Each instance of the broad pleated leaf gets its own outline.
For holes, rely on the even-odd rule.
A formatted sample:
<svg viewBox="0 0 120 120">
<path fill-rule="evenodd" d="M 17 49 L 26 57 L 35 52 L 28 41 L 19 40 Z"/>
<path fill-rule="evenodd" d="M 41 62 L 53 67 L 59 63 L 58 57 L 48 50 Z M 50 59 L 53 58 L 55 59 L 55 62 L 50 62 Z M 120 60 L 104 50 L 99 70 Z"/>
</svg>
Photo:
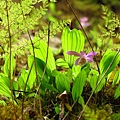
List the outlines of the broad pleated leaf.
<svg viewBox="0 0 120 120">
<path fill-rule="evenodd" d="M 84 43 L 85 39 L 83 33 L 81 31 L 74 28 L 75 29 L 70 30 L 69 27 L 65 27 L 62 34 L 62 46 L 64 53 L 65 60 L 67 61 L 70 67 L 72 67 L 74 63 L 76 58 L 73 56 L 71 56 L 65 53 L 68 51 L 74 51 L 78 52 L 82 51 L 84 47 Z"/>
<path fill-rule="evenodd" d="M 56 60 L 56 65 L 64 68 L 69 68 L 68 63 L 61 58 L 60 58 Z"/>
<path fill-rule="evenodd" d="M 3 82 L 2 81 L 1 79 L 3 78 L 0 78 L 0 95 L 4 95 L 3 96 L 11 98 L 11 92 L 8 86 Z"/>
</svg>

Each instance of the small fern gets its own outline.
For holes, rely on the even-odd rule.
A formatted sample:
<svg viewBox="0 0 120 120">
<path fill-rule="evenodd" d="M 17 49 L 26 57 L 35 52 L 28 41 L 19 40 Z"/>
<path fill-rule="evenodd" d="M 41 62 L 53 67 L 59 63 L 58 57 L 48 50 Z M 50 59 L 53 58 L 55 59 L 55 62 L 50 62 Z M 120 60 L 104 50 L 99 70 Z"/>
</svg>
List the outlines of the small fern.
<svg viewBox="0 0 120 120">
<path fill-rule="evenodd" d="M 113 49 L 113 43 L 115 43 L 115 39 L 119 39 L 120 37 L 120 33 L 118 31 L 120 26 L 120 22 L 117 15 L 106 7 L 104 6 L 102 6 L 103 14 L 102 18 L 104 19 L 104 24 L 103 26 L 99 25 L 98 26 L 100 33 L 94 32 L 96 31 L 91 31 L 91 33 L 96 41 L 95 42 L 97 43 L 98 47 L 104 48 L 104 50 L 109 47 L 110 49 L 111 45 Z"/>
<path fill-rule="evenodd" d="M 36 1 L 30 0 L 23 0 L 17 3 L 18 2 L 14 2 L 11 0 L 6 0 L 8 1 L 2 0 L 0 4 L 0 19 L 1 17 L 0 26 L 0 38 L 2 41 L 0 44 L 5 47 L 4 48 L 5 52 L 8 53 L 9 46 L 8 43 L 9 39 L 8 36 L 8 24 L 7 17 L 9 17 L 9 27 L 11 36 L 12 44 L 12 52 L 13 52 L 18 55 L 20 54 L 24 54 L 24 51 L 29 50 L 31 46 L 31 43 L 29 39 L 28 31 L 36 30 L 36 28 L 38 32 L 35 34 L 38 38 L 39 35 L 39 40 L 43 40 L 47 41 L 48 29 L 47 21 L 46 20 L 44 16 L 47 14 L 49 6 L 49 4 L 48 0 L 34 0 Z M 60 20 L 54 23 L 51 23 L 51 32 L 50 34 L 52 38 L 54 35 L 62 30 L 68 21 L 64 20 Z M 39 6 L 40 7 L 35 7 L 36 5 L 37 3 Z M 55 2 L 55 0 L 51 0 L 51 2 Z M 6 6 L 6 1 L 7 3 L 7 9 Z M 7 14 L 8 11 L 8 16 Z M 26 37 L 27 35 L 27 39 Z"/>
</svg>

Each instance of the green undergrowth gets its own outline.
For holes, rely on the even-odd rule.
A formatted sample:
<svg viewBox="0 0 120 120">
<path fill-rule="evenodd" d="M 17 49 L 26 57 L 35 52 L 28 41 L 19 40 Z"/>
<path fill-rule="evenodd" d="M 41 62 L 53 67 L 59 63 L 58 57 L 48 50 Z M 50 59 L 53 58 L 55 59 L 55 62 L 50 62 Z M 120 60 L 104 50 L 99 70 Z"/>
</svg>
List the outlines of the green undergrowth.
<svg viewBox="0 0 120 120">
<path fill-rule="evenodd" d="M 3 62 L 0 69 L 0 113 L 0 119 L 11 120 L 27 120 L 31 119 L 36 120 L 42 120 L 46 119 L 51 120 L 63 119 L 70 120 L 78 119 L 85 120 L 115 120 L 120 119 L 120 111 L 119 107 L 120 87 L 120 64 L 120 50 L 119 43 L 120 35 L 118 30 L 120 25 L 120 21 L 117 15 L 106 7 L 102 6 L 103 13 L 102 17 L 104 21 L 104 25 L 98 25 L 99 31 L 95 30 L 90 32 L 93 40 L 91 41 L 82 27 L 78 29 L 70 27 L 68 20 L 57 20 L 56 15 L 62 14 L 61 12 L 57 12 L 55 6 L 55 0 L 22 0 L 18 2 L 14 2 L 11 0 L 2 0 L 0 4 L 0 50 L 1 58 Z M 60 54 L 63 56 L 56 58 L 54 53 L 49 45 L 50 40 L 59 32 L 61 32 L 61 49 Z M 26 57 L 24 66 L 18 70 L 17 67 L 18 58 L 22 55 Z M 97 46 L 92 46 L 94 41 Z M 114 41 L 115 37 L 118 41 L 117 43 Z M 73 13 L 77 20 L 76 14 L 73 11 Z M 85 45 L 89 43 L 89 48 Z M 81 111 L 84 113 L 80 116 Z M 34 6 L 39 5 L 38 8 Z"/>
</svg>

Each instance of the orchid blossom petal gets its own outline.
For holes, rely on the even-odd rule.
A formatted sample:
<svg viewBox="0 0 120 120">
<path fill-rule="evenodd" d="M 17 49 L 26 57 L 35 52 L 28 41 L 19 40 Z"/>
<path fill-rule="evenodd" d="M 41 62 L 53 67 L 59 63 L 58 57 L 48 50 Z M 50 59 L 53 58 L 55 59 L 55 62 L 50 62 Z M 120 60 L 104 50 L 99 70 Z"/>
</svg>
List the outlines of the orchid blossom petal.
<svg viewBox="0 0 120 120">
<path fill-rule="evenodd" d="M 86 17 L 84 17 L 79 20 L 82 22 L 87 22 L 88 20 L 88 18 Z"/>
<path fill-rule="evenodd" d="M 84 52 L 80 52 L 80 55 L 85 57 L 86 55 L 86 53 Z"/>
<path fill-rule="evenodd" d="M 87 61 L 92 62 L 94 61 L 92 57 L 87 57 L 87 59 L 86 57 Z"/>
<path fill-rule="evenodd" d="M 75 62 L 75 65 L 79 65 L 80 59 L 79 57 Z"/>
<path fill-rule="evenodd" d="M 67 53 L 67 54 L 76 56 L 80 56 L 80 54 L 74 51 L 69 51 L 65 53 Z"/>
<path fill-rule="evenodd" d="M 96 52 L 91 52 L 87 54 L 87 57 L 92 57 L 98 53 Z"/>
<path fill-rule="evenodd" d="M 80 53 L 73 51 L 68 51 L 67 54 L 71 55 L 78 56 L 78 57 L 75 62 L 75 66 L 76 65 L 82 64 L 81 65 L 86 63 L 87 62 L 93 62 L 94 61 L 93 58 L 97 53 L 98 52 L 91 52 L 87 54 L 85 52 L 81 51 Z"/>
</svg>

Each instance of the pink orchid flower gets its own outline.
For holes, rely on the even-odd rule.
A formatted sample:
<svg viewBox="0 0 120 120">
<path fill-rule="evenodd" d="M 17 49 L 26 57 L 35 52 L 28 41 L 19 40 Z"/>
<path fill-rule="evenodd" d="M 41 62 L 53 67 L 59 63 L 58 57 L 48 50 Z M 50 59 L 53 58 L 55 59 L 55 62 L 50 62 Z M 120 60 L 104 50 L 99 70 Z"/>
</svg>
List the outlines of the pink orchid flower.
<svg viewBox="0 0 120 120">
<path fill-rule="evenodd" d="M 84 17 L 80 19 L 81 24 L 83 27 L 87 27 L 90 26 L 90 22 L 88 22 L 88 18 L 86 17 Z M 80 29 L 81 29 L 80 25 L 79 28 Z"/>
<path fill-rule="evenodd" d="M 94 61 L 93 58 L 97 53 L 98 52 L 91 52 L 87 54 L 84 52 L 80 52 L 80 53 L 73 51 L 68 51 L 67 54 L 69 55 L 73 55 L 78 57 L 76 61 L 75 60 L 75 65 L 84 64 L 88 62 L 93 62 Z"/>
</svg>

